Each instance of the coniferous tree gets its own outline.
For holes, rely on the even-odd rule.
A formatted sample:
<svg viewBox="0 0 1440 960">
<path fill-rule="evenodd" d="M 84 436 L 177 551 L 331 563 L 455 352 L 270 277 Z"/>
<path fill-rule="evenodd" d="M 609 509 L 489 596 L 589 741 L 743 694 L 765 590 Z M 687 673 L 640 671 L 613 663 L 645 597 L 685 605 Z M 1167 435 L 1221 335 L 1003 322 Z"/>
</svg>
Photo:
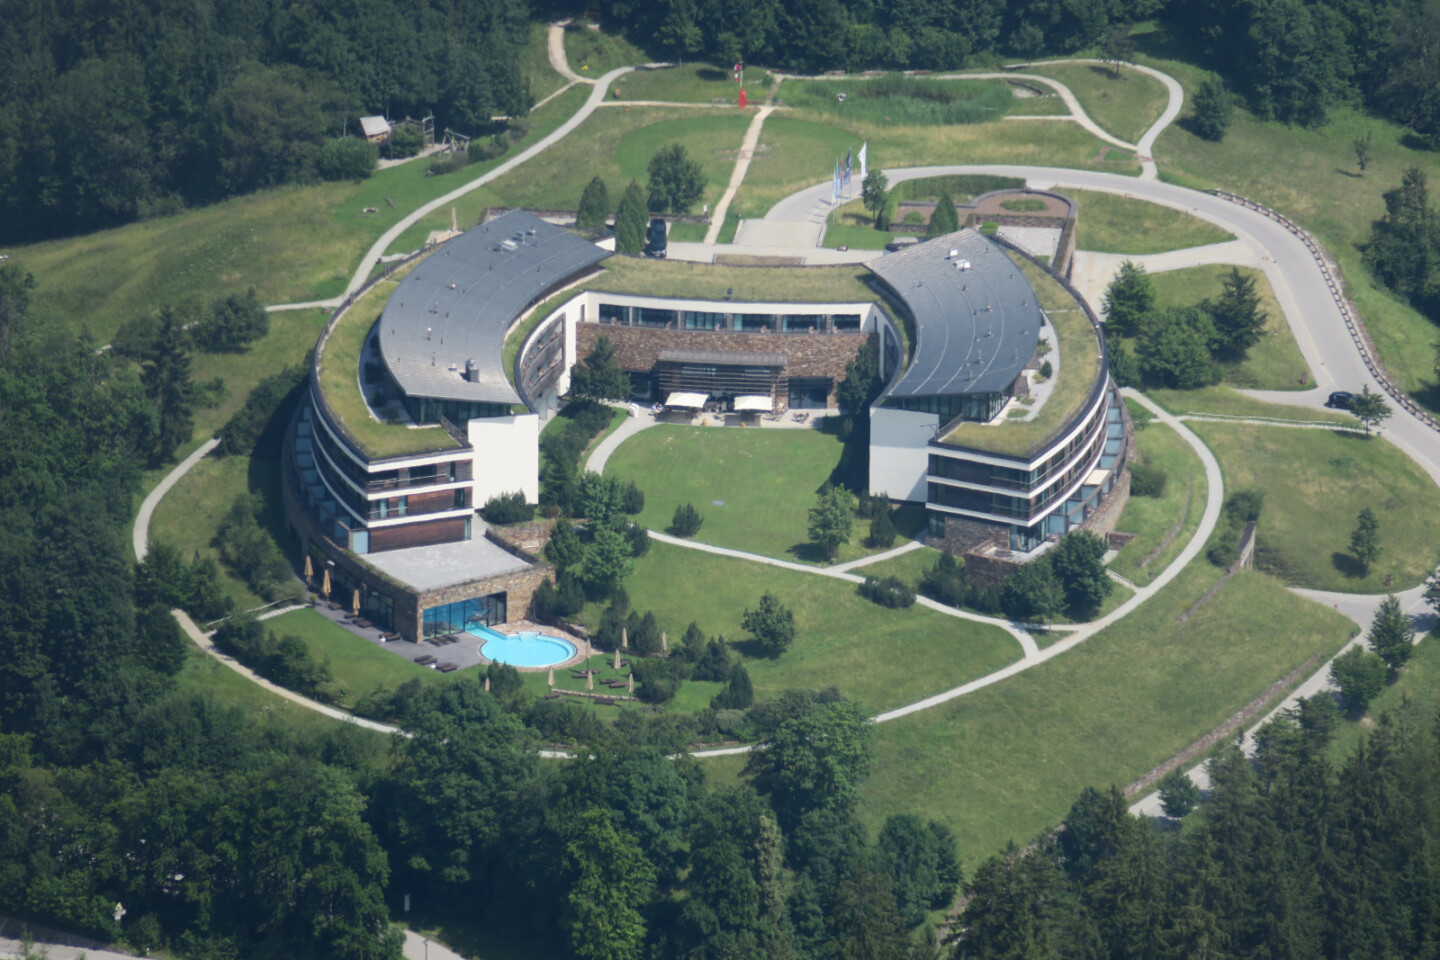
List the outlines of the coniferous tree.
<svg viewBox="0 0 1440 960">
<path fill-rule="evenodd" d="M 937 204 L 928 224 L 925 236 L 931 238 L 948 234 L 959 230 L 958 214 L 955 202 L 949 190 L 945 189 L 941 191 Z"/>
<path fill-rule="evenodd" d="M 636 181 L 632 180 L 626 189 L 616 214 L 615 233 L 616 248 L 619 253 L 638 254 L 644 246 L 647 222 L 646 215 L 646 200 L 644 191 Z"/>
<path fill-rule="evenodd" d="M 187 338 L 173 310 L 166 306 L 161 312 L 153 356 L 145 366 L 142 379 L 147 394 L 155 404 L 158 416 L 157 437 L 152 460 L 158 464 L 169 460 L 177 448 L 190 440 L 194 427 L 195 387 L 190 376 L 190 357 L 186 348 Z"/>
<path fill-rule="evenodd" d="M 1393 594 L 1387 596 L 1375 613 L 1369 631 L 1369 641 L 1372 648 L 1385 663 L 1393 676 L 1401 670 L 1414 653 L 1414 630 L 1401 608 L 1398 600 Z"/>
<path fill-rule="evenodd" d="M 1191 122 L 1196 133 L 1204 139 L 1217 142 L 1221 141 L 1228 129 L 1233 112 L 1233 99 L 1220 79 L 1206 78 L 1197 88 L 1194 98 L 1194 113 Z"/>
<path fill-rule="evenodd" d="M 1142 266 L 1126 259 L 1121 265 L 1117 275 L 1107 288 L 1102 306 L 1107 328 L 1123 336 L 1133 336 L 1138 333 L 1155 307 L 1155 296 L 1151 280 Z"/>
<path fill-rule="evenodd" d="M 1350 553 L 1368 573 L 1369 566 L 1380 556 L 1382 548 L 1380 543 L 1378 518 L 1370 507 L 1364 507 L 1358 515 L 1356 527 L 1352 532 L 1350 540 Z"/>
<path fill-rule="evenodd" d="M 1264 336 L 1267 313 L 1260 309 L 1260 301 L 1254 278 L 1241 273 L 1238 268 L 1232 268 L 1231 272 L 1222 282 L 1222 293 L 1217 300 L 1208 305 L 1215 331 L 1215 353 L 1219 359 L 1229 361 L 1243 360 L 1249 351 Z"/>
<path fill-rule="evenodd" d="M 603 229 L 610 214 L 608 187 L 599 176 L 595 176 L 585 187 L 579 204 L 576 225 L 579 229 L 593 231 Z"/>
</svg>

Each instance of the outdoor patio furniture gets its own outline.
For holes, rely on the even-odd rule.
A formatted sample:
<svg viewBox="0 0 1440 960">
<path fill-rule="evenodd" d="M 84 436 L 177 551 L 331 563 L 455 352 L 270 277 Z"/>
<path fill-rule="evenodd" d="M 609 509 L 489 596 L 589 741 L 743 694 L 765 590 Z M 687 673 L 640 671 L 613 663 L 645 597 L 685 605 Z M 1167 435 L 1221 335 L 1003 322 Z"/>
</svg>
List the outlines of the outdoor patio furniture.
<svg viewBox="0 0 1440 960">
<path fill-rule="evenodd" d="M 370 628 L 374 625 L 367 619 L 360 617 L 356 617 L 353 622 L 357 625 L 363 628 Z"/>
<path fill-rule="evenodd" d="M 418 664 L 427 665 L 435 663 L 437 659 L 435 656 L 428 654 L 424 654 L 415 658 L 413 662 Z"/>
<path fill-rule="evenodd" d="M 439 664 L 437 668 L 440 672 L 445 673 L 453 672 L 455 670 L 459 668 L 458 665 L 452 662 L 444 662 Z"/>
<path fill-rule="evenodd" d="M 594 700 L 597 704 L 608 705 L 615 705 L 617 701 L 615 697 L 595 697 Z"/>
</svg>

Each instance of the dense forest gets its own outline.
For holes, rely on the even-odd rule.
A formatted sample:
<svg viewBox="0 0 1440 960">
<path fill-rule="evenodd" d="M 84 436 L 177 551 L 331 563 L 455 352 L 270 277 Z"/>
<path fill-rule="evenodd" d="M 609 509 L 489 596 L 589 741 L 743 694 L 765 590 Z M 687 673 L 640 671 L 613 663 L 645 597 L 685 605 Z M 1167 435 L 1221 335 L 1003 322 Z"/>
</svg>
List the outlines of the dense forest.
<svg viewBox="0 0 1440 960">
<path fill-rule="evenodd" d="M 1252 761 L 1233 744 L 1221 750 L 1209 765 L 1212 793 L 1179 829 L 1161 829 L 1126 814 L 1126 802 L 1115 792 L 1087 791 L 1072 807 L 1062 828 L 1022 850 L 1013 847 L 977 868 L 965 890 L 969 899 L 959 927 L 957 958 L 1049 960 L 1060 958 L 1389 958 L 1415 960 L 1440 956 L 1440 777 L 1440 729 L 1403 711 L 1385 718 L 1351 756 L 1336 765 L 1329 747 L 1337 716 L 1328 699 L 1308 701 L 1263 729 Z"/>
<path fill-rule="evenodd" d="M 525 0 L 420 0 L 353 0 L 339 5 L 304 1 L 199 4 L 162 0 L 56 2 L 52 0 L 6 0 L 0 12 L 0 242 L 24 241 L 102 228 L 288 182 L 312 179 L 325 139 L 356 132 L 358 115 L 420 116 L 433 109 L 439 124 L 474 134 L 484 132 L 492 116 L 524 113 L 532 101 L 519 66 L 531 26 Z"/>
</svg>

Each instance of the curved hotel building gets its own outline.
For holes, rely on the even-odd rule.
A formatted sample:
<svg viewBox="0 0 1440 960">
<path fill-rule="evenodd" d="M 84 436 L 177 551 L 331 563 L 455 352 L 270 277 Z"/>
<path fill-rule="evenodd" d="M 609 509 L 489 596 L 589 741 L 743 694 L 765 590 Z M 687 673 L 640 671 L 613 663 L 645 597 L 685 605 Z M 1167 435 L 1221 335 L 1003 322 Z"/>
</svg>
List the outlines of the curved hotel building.
<svg viewBox="0 0 1440 960">
<path fill-rule="evenodd" d="M 490 497 L 519 490 L 533 503 L 539 494 L 539 432 L 568 390 L 570 367 L 608 336 L 639 400 L 676 403 L 681 396 L 731 409 L 831 408 L 847 365 L 867 343 L 876 351 L 886 388 L 871 410 L 870 490 L 927 506 L 933 538 L 960 552 L 989 548 L 1024 553 L 1082 524 L 1094 525 L 1102 505 L 1114 499 L 1126 449 L 1126 424 L 1106 367 L 1103 340 L 1092 318 L 1064 320 L 1084 327 L 1094 357 L 1064 356 L 1024 274 L 1000 246 L 968 230 L 872 261 L 877 297 L 829 302 L 766 302 L 663 297 L 606 290 L 601 265 L 611 252 L 520 210 L 488 222 L 436 248 L 390 291 L 381 311 L 369 303 L 384 287 L 337 311 L 317 342 L 309 391 L 291 426 L 284 455 L 286 512 L 294 531 L 346 601 L 356 594 L 366 615 L 410 640 L 458 631 L 468 622 L 498 623 L 523 618 L 535 587 L 553 572 L 535 556 L 542 538 L 488 529 L 475 512 Z M 1059 380 L 1089 377 L 1085 400 L 1062 412 Z M 521 341 L 511 333 L 542 302 L 546 313 Z M 1052 379 L 1039 383 L 1042 343 L 1051 342 Z"/>
</svg>

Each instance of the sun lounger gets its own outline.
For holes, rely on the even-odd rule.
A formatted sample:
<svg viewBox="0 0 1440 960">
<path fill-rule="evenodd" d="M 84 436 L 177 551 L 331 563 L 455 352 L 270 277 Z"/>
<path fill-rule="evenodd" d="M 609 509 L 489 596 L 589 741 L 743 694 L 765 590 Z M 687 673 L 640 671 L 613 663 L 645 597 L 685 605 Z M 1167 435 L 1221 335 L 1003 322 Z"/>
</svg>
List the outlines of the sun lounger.
<svg viewBox="0 0 1440 960">
<path fill-rule="evenodd" d="M 612 697 L 595 697 L 594 702 L 598 704 L 607 705 L 613 705 L 617 703 L 616 698 Z"/>
<path fill-rule="evenodd" d="M 459 668 L 458 665 L 452 662 L 445 662 L 439 664 L 437 668 L 440 672 L 445 673 L 453 672 L 455 670 Z"/>
</svg>

